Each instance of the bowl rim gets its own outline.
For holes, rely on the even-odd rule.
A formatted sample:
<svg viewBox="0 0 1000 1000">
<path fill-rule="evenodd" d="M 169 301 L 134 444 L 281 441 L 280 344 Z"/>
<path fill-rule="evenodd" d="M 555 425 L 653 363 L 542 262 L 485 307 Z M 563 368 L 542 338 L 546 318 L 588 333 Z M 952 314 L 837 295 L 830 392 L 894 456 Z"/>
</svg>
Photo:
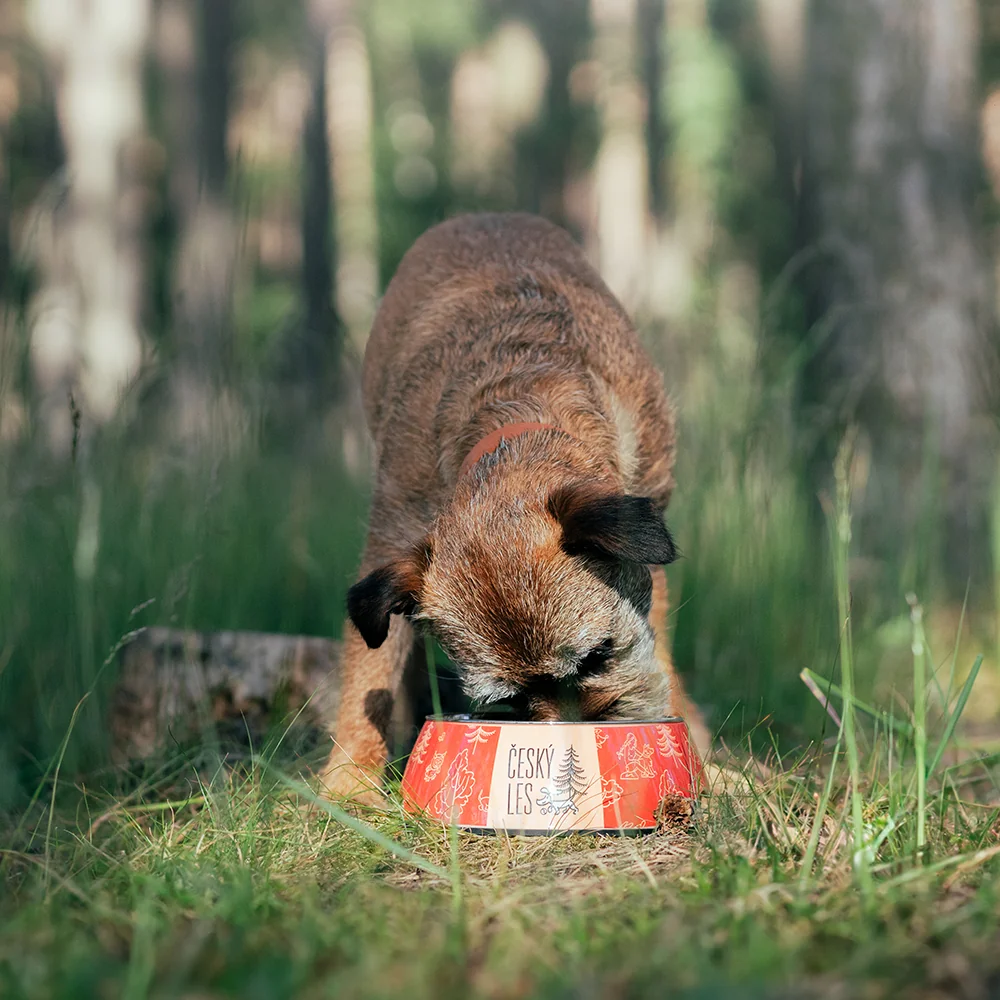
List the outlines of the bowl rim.
<svg viewBox="0 0 1000 1000">
<path fill-rule="evenodd" d="M 640 726 L 685 723 L 683 717 L 676 716 L 629 720 L 597 721 L 552 720 L 532 720 L 528 721 L 479 719 L 467 714 L 429 715 L 425 717 L 424 724 L 434 722 L 449 724 L 474 724 L 486 726 L 516 725 L 521 726 L 583 726 L 597 728 L 624 726 Z"/>
</svg>

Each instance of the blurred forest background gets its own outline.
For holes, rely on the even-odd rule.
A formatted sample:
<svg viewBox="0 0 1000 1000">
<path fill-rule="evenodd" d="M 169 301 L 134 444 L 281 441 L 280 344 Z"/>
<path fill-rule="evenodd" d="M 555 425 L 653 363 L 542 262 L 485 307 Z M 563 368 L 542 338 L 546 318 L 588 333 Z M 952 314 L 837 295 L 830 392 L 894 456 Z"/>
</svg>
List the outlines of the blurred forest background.
<svg viewBox="0 0 1000 1000">
<path fill-rule="evenodd" d="M 16 801 L 58 747 L 85 690 L 64 765 L 74 773 L 103 761 L 105 702 L 120 638 L 146 623 L 338 635 L 363 533 L 370 462 L 357 395 L 358 367 L 379 295 L 407 247 L 426 227 L 461 210 L 531 210 L 567 226 L 633 315 L 680 408 L 679 488 L 668 516 L 685 557 L 672 570 L 674 656 L 717 730 L 734 738 L 762 722 L 792 741 L 817 735 L 823 716 L 797 677 L 804 665 L 830 676 L 838 649 L 824 510 L 836 448 L 848 426 L 857 427 L 853 579 L 861 693 L 890 707 L 909 673 L 908 591 L 927 603 L 936 663 L 954 648 L 989 654 L 966 717 L 986 727 L 1000 714 L 1000 482 L 997 270 L 1000 256 L 1000 8 L 996 0 L 186 0 L 1 0 L 0 30 L 0 805 Z"/>
</svg>

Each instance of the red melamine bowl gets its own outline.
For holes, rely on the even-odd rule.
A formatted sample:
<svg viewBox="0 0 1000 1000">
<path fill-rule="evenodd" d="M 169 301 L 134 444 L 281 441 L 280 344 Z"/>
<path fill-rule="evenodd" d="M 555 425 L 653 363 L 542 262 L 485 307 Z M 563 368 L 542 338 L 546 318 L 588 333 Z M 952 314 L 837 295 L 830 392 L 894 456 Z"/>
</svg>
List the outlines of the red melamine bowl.
<svg viewBox="0 0 1000 1000">
<path fill-rule="evenodd" d="M 460 716 L 426 720 L 411 754 L 403 777 L 402 791 L 407 810 L 427 814 L 466 829 L 532 834 L 578 831 L 645 831 L 656 829 L 664 806 L 681 799 L 696 800 L 701 788 L 702 768 L 683 719 L 590 723 L 560 722 L 486 722 Z"/>
</svg>

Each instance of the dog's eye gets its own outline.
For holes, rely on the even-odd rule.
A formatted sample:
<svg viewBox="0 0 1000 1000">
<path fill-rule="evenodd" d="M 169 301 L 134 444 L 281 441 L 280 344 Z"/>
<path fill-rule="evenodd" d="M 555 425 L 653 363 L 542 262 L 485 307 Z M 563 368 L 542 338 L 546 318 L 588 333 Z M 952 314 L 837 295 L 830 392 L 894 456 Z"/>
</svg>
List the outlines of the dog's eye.
<svg viewBox="0 0 1000 1000">
<path fill-rule="evenodd" d="M 614 651 L 613 639 L 604 639 L 600 644 L 589 651 L 583 656 L 578 667 L 578 676 L 583 677 L 598 675 L 606 671 L 609 667 Z"/>
</svg>

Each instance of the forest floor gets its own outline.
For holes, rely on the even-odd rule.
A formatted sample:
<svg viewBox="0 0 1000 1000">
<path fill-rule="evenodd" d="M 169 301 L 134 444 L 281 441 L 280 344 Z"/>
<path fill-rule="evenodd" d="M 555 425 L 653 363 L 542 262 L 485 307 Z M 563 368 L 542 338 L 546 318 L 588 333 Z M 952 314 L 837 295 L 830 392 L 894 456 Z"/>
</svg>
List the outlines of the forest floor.
<svg viewBox="0 0 1000 1000">
<path fill-rule="evenodd" d="M 712 725 L 738 749 L 715 762 L 693 824 L 641 837 L 510 838 L 458 834 L 405 813 L 394 789 L 382 809 L 342 814 L 311 806 L 307 772 L 317 762 L 285 748 L 226 756 L 202 745 L 134 773 L 100 771 L 110 668 L 123 637 L 146 624 L 199 629 L 252 629 L 318 636 L 339 635 L 344 589 L 356 570 L 366 501 L 336 464 L 249 455 L 198 475 L 112 450 L 90 479 L 17 475 L 0 463 L 0 988 L 0 998 L 99 998 L 470 997 L 907 998 L 1000 996 L 1000 741 L 995 740 L 1000 684 L 993 607 L 969 637 L 964 606 L 927 616 L 929 640 L 920 639 L 902 594 L 886 616 L 865 623 L 850 607 L 846 544 L 832 552 L 835 575 L 812 540 L 792 474 L 758 476 L 717 460 L 719 444 L 706 432 L 702 451 L 689 447 L 690 481 L 674 516 L 690 553 L 671 570 L 673 648 L 697 699 L 716 709 Z M 844 686 L 853 673 L 857 728 L 839 733 L 810 690 L 831 676 Z M 831 709 L 844 715 L 845 695 L 830 688 Z"/>
<path fill-rule="evenodd" d="M 709 768 L 707 792 L 693 825 L 635 838 L 577 836 L 558 839 L 459 835 L 405 814 L 394 792 L 381 810 L 357 810 L 349 822 L 312 805 L 308 786 L 259 758 L 213 769 L 188 759 L 173 762 L 113 798 L 80 786 L 58 790 L 50 781 L 16 829 L 0 830 L 0 996 L 8 998 L 424 996 L 747 997 L 993 997 L 1000 993 L 1000 826 L 997 809 L 975 793 L 989 761 L 944 770 L 942 781 L 928 785 L 924 850 L 912 851 L 912 788 L 875 745 L 861 760 L 864 842 L 858 865 L 852 866 L 851 794 L 839 776 L 827 787 L 829 757 Z"/>
</svg>

